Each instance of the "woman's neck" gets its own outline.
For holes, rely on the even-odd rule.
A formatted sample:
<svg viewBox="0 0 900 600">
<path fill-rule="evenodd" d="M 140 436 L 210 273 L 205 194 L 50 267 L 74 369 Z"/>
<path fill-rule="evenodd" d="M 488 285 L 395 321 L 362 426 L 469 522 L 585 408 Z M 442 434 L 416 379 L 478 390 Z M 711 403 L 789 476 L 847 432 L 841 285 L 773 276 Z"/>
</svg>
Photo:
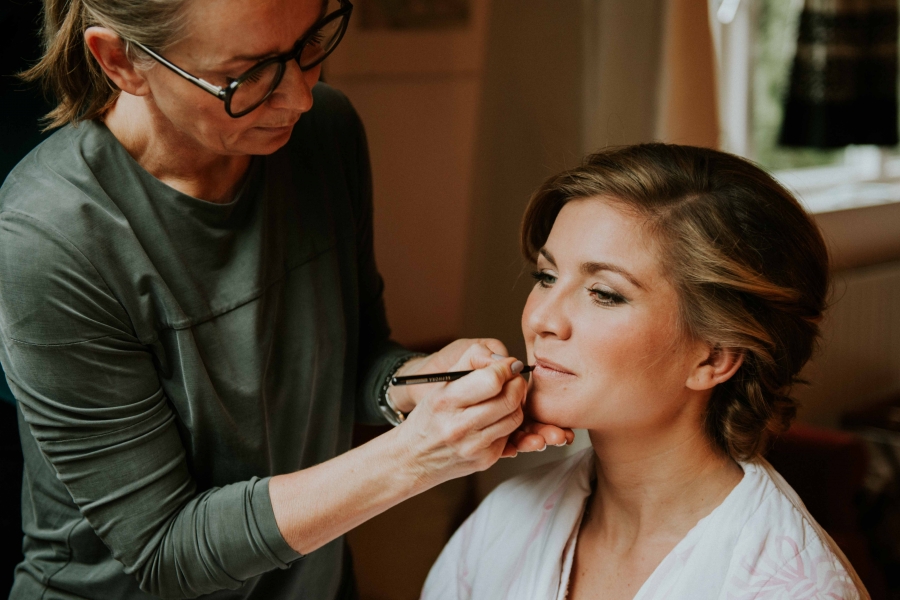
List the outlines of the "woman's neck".
<svg viewBox="0 0 900 600">
<path fill-rule="evenodd" d="M 104 118 L 104 123 L 133 158 L 149 173 L 167 185 L 185 194 L 204 200 L 217 203 L 226 203 L 232 200 L 250 164 L 250 157 L 245 155 L 224 155 L 213 153 L 179 130 L 147 99 L 122 93 Z"/>
<path fill-rule="evenodd" d="M 596 490 L 592 498 L 585 524 L 616 547 L 629 548 L 651 538 L 668 538 L 679 540 L 701 519 L 719 505 L 743 477 L 743 472 L 739 465 L 713 446 L 700 429 L 693 427 L 668 427 L 662 434 L 658 431 L 642 435 L 631 432 L 621 436 L 591 431 L 591 440 L 597 457 L 596 466 L 597 473 Z"/>
</svg>

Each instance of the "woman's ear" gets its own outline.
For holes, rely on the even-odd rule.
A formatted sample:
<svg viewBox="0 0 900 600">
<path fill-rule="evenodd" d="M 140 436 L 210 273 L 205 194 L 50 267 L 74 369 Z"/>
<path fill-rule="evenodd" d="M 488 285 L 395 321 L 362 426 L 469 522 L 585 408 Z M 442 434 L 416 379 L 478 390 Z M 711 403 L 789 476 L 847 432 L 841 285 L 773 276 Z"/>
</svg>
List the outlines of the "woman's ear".
<svg viewBox="0 0 900 600">
<path fill-rule="evenodd" d="M 86 29 L 84 34 L 85 42 L 90 51 L 104 72 L 120 90 L 132 95 L 141 96 L 149 93 L 149 87 L 146 80 L 141 72 L 137 70 L 127 56 L 125 43 L 116 33 L 106 27 L 93 26 Z"/>
<path fill-rule="evenodd" d="M 686 383 L 687 388 L 699 391 L 711 389 L 717 385 L 730 379 L 742 365 L 744 358 L 744 352 L 739 349 L 707 345 L 705 354 L 694 366 Z"/>
</svg>

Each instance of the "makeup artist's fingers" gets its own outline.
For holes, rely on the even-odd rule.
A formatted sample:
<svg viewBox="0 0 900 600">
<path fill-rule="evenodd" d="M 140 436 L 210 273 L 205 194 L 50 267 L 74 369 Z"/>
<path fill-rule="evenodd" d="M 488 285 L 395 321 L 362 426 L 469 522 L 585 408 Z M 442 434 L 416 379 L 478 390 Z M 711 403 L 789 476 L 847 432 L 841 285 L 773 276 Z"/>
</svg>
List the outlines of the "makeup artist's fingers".
<svg viewBox="0 0 900 600">
<path fill-rule="evenodd" d="M 509 352 L 505 345 L 499 340 L 491 338 L 485 338 L 477 340 L 486 346 L 491 350 L 493 354 L 502 357 L 509 357 Z"/>
<path fill-rule="evenodd" d="M 504 446 L 504 448 L 501 454 L 501 458 L 513 458 L 517 456 L 518 452 L 516 446 L 507 440 Z"/>
<path fill-rule="evenodd" d="M 547 446 L 559 446 L 571 444 L 574 440 L 575 434 L 571 429 L 562 428 L 552 425 L 527 420 L 524 424 L 510 436 L 510 443 L 514 445 L 518 452 L 526 452 L 541 451 Z"/>
<path fill-rule="evenodd" d="M 544 450 L 547 446 L 546 442 L 543 437 L 537 434 L 527 432 L 520 429 L 512 433 L 508 441 L 516 448 L 517 452 L 534 452 Z"/>
<path fill-rule="evenodd" d="M 491 443 L 496 440 L 502 438 L 506 441 L 509 437 L 521 424 L 524 418 L 524 414 L 521 405 L 511 412 L 502 416 L 484 427 L 480 429 L 481 438 L 487 443 Z M 509 402 L 503 402 L 501 406 L 505 406 Z"/>
<path fill-rule="evenodd" d="M 477 340 L 476 344 L 471 345 L 458 361 L 449 368 L 450 371 L 480 369 L 486 367 L 494 362 L 508 358 L 508 353 L 502 343 L 497 340 L 488 340 Z"/>
<path fill-rule="evenodd" d="M 460 408 L 472 407 L 497 397 L 507 398 L 508 404 L 503 414 L 507 414 L 523 404 L 527 387 L 525 380 L 519 376 L 524 364 L 513 357 L 504 359 L 493 361 L 484 367 L 478 368 L 471 373 L 460 379 L 450 383 L 441 391 L 447 398 L 446 402 L 452 402 Z M 516 380 L 516 385 L 509 389 L 516 391 L 514 399 L 507 394 L 503 394 L 506 384 L 512 380 Z M 457 370 L 463 370 L 466 364 L 462 361 L 453 368 Z M 487 408 L 496 410 L 495 406 L 491 403 Z M 501 415 L 496 415 L 493 420 L 497 420 Z"/>
<path fill-rule="evenodd" d="M 421 367 L 418 372 L 422 373 L 429 372 L 444 372 L 454 370 L 467 370 L 481 368 L 486 366 L 498 358 L 495 356 L 508 357 L 508 352 L 504 344 L 498 340 L 490 338 L 477 338 L 456 340 L 430 356 Z"/>
<path fill-rule="evenodd" d="M 394 430 L 398 438 L 398 445 L 410 468 L 431 485 L 488 468 L 497 461 L 506 450 L 508 436 L 524 421 L 523 409 L 527 383 L 512 369 L 517 360 L 508 358 L 480 369 L 463 378 L 439 387 L 416 408 L 402 425 Z"/>
<path fill-rule="evenodd" d="M 553 425 L 529 420 L 524 424 L 522 429 L 529 434 L 535 434 L 541 436 L 549 446 L 562 446 L 574 442 L 574 432 L 570 429 L 563 428 Z"/>
<path fill-rule="evenodd" d="M 460 339 L 449 344 L 439 351 L 428 356 L 414 359 L 406 363 L 395 375 L 406 376 L 424 373 L 439 373 L 457 370 L 470 370 L 482 368 L 505 357 L 506 350 L 502 343 L 497 340 L 484 338 L 486 339 Z M 397 407 L 405 412 L 410 412 L 426 397 L 433 391 L 435 387 L 430 386 L 403 386 L 392 391 L 392 397 Z"/>
</svg>

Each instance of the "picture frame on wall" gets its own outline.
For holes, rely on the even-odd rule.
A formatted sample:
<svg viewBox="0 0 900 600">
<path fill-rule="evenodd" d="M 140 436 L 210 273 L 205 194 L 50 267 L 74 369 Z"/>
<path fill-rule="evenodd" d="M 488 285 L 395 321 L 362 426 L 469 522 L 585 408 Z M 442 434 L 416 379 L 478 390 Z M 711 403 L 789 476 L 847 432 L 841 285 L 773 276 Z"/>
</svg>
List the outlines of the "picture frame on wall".
<svg viewBox="0 0 900 600">
<path fill-rule="evenodd" d="M 470 21 L 472 13 L 471 0 L 358 0 L 357 4 L 360 17 L 360 28 L 364 30 L 437 30 L 459 28 L 465 28 Z"/>
<path fill-rule="evenodd" d="M 474 74 L 482 68 L 485 40 L 490 8 L 490 0 L 354 0 L 354 14 L 350 21 L 350 29 L 338 49 L 330 56 L 325 68 L 328 77 L 341 80 L 388 76 L 412 77 Z"/>
</svg>

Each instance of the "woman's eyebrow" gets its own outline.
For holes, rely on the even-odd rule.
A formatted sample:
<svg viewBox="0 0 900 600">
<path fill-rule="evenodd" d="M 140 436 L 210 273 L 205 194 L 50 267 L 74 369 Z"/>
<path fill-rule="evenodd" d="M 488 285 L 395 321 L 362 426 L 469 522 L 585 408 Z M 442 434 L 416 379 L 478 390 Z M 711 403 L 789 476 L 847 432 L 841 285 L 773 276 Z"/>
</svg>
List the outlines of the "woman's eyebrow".
<svg viewBox="0 0 900 600">
<path fill-rule="evenodd" d="M 593 275 L 602 271 L 609 271 L 617 273 L 626 279 L 635 286 L 643 290 L 645 288 L 636 278 L 623 268 L 610 263 L 600 262 L 586 262 L 581 264 L 580 271 L 585 275 Z"/>
<path fill-rule="evenodd" d="M 617 273 L 625 278 L 635 286 L 643 290 L 646 289 L 635 277 L 625 269 L 614 264 L 602 262 L 586 262 L 581 265 L 580 270 L 583 274 L 588 276 L 593 275 L 601 271 L 609 271 Z M 557 265 L 553 256 L 547 248 L 541 248 L 539 252 L 552 266 L 556 267 Z"/>
</svg>

